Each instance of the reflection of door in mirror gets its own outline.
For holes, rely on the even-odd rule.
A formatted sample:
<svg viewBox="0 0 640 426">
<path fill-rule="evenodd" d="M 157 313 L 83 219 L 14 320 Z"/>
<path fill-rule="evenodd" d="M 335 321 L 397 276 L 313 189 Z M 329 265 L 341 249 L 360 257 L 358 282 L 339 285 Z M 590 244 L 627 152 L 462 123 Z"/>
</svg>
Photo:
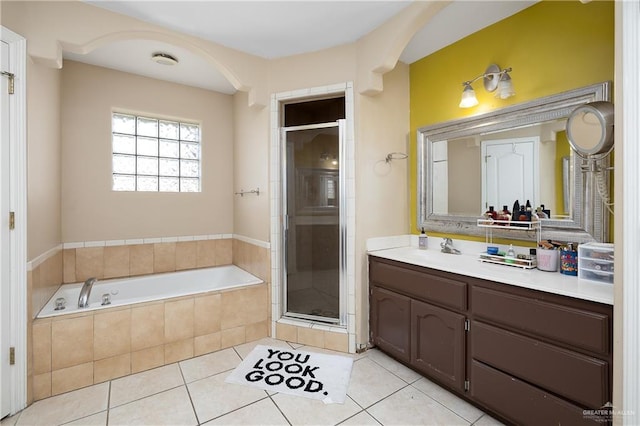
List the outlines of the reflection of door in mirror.
<svg viewBox="0 0 640 426">
<path fill-rule="evenodd" d="M 447 214 L 449 210 L 448 202 L 449 198 L 448 168 L 447 141 L 437 141 L 432 144 L 433 178 L 433 213 L 438 214 Z"/>
<path fill-rule="evenodd" d="M 538 157 L 539 137 L 534 137 L 495 140 L 481 140 L 481 162 L 483 188 L 481 211 L 485 211 L 492 205 L 498 211 L 503 205 L 512 206 L 516 199 L 522 206 L 528 199 L 535 206 L 539 205 L 539 188 Z"/>
</svg>

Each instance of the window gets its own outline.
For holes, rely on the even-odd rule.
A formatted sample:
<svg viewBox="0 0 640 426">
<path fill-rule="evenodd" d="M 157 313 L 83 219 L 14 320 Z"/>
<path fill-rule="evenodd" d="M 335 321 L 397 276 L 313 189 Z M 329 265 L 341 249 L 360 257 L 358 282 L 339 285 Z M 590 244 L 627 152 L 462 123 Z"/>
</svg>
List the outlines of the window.
<svg viewBox="0 0 640 426">
<path fill-rule="evenodd" d="M 201 168 L 200 125 L 119 113 L 112 113 L 112 153 L 113 181 L 112 190 L 117 191 L 200 192 L 200 172 Z"/>
</svg>

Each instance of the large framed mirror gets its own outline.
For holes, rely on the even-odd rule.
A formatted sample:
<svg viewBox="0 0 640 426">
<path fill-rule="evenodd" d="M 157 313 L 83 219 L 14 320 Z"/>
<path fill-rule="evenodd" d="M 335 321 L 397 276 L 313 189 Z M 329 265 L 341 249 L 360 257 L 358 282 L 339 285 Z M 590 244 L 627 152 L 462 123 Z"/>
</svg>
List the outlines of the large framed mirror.
<svg viewBox="0 0 640 426">
<path fill-rule="evenodd" d="M 423 127 L 417 130 L 418 162 L 417 226 L 431 232 L 484 236 L 485 230 L 477 227 L 477 220 L 491 206 L 500 211 L 505 204 L 511 210 L 516 198 L 521 204 L 529 200 L 533 208 L 542 205 L 550 212 L 549 218 L 542 219 L 542 238 L 577 242 L 594 241 L 608 241 L 609 215 L 598 193 L 594 174 L 583 170 L 583 160 L 570 147 L 566 132 L 566 120 L 577 107 L 593 101 L 610 101 L 611 82 L 605 82 L 538 99 L 485 114 Z M 515 239 L 531 239 L 526 233 L 514 232 L 503 236 Z"/>
</svg>

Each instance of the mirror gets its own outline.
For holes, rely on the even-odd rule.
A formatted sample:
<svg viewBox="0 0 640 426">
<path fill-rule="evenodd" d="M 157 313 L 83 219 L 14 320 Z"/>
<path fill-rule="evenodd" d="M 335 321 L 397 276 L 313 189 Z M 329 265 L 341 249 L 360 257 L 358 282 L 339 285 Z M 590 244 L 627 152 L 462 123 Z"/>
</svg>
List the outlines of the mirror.
<svg viewBox="0 0 640 426">
<path fill-rule="evenodd" d="M 522 204 L 529 200 L 533 208 L 543 205 L 551 213 L 549 218 L 542 221 L 542 238 L 575 241 L 606 241 L 608 236 L 608 217 L 596 192 L 593 177 L 582 172 L 582 160 L 570 147 L 566 129 L 568 117 L 576 108 L 594 101 L 610 101 L 610 82 L 605 82 L 526 102 L 482 115 L 418 128 L 418 227 L 437 232 L 483 236 L 486 230 L 476 227 L 477 219 L 491 206 L 500 211 L 506 205 L 510 211 L 516 199 Z M 508 238 L 530 239 L 530 236 L 513 233 Z"/>
<path fill-rule="evenodd" d="M 613 117 L 614 111 L 613 104 L 609 102 L 598 101 L 580 106 L 573 110 L 568 119 L 567 124 L 567 136 L 572 147 L 580 156 L 585 157 L 594 156 L 600 154 L 608 154 L 613 147 Z"/>
</svg>

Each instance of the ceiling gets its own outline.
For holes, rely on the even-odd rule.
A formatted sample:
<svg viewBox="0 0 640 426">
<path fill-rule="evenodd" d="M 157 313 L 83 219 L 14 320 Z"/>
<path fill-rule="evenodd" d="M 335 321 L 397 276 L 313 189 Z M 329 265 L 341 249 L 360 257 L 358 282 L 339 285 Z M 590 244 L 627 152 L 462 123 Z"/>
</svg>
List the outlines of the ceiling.
<svg viewBox="0 0 640 426">
<path fill-rule="evenodd" d="M 403 0 L 312 1 L 308 0 L 278 1 L 217 1 L 91 0 L 85 0 L 87 3 L 173 30 L 215 42 L 234 49 L 268 59 L 272 59 L 310 52 L 354 42 L 385 22 L 412 2 Z M 235 93 L 235 89 L 212 65 L 200 57 L 186 50 L 170 44 L 147 40 L 116 41 L 84 55 L 63 52 L 63 58 L 229 94 Z M 456 0 L 446 7 L 411 40 L 400 57 L 401 61 L 409 64 L 481 29 L 514 14 L 537 2 L 521 0 L 513 1 Z M 159 65 L 149 59 L 154 52 L 168 52 L 180 61 L 176 66 Z"/>
</svg>

